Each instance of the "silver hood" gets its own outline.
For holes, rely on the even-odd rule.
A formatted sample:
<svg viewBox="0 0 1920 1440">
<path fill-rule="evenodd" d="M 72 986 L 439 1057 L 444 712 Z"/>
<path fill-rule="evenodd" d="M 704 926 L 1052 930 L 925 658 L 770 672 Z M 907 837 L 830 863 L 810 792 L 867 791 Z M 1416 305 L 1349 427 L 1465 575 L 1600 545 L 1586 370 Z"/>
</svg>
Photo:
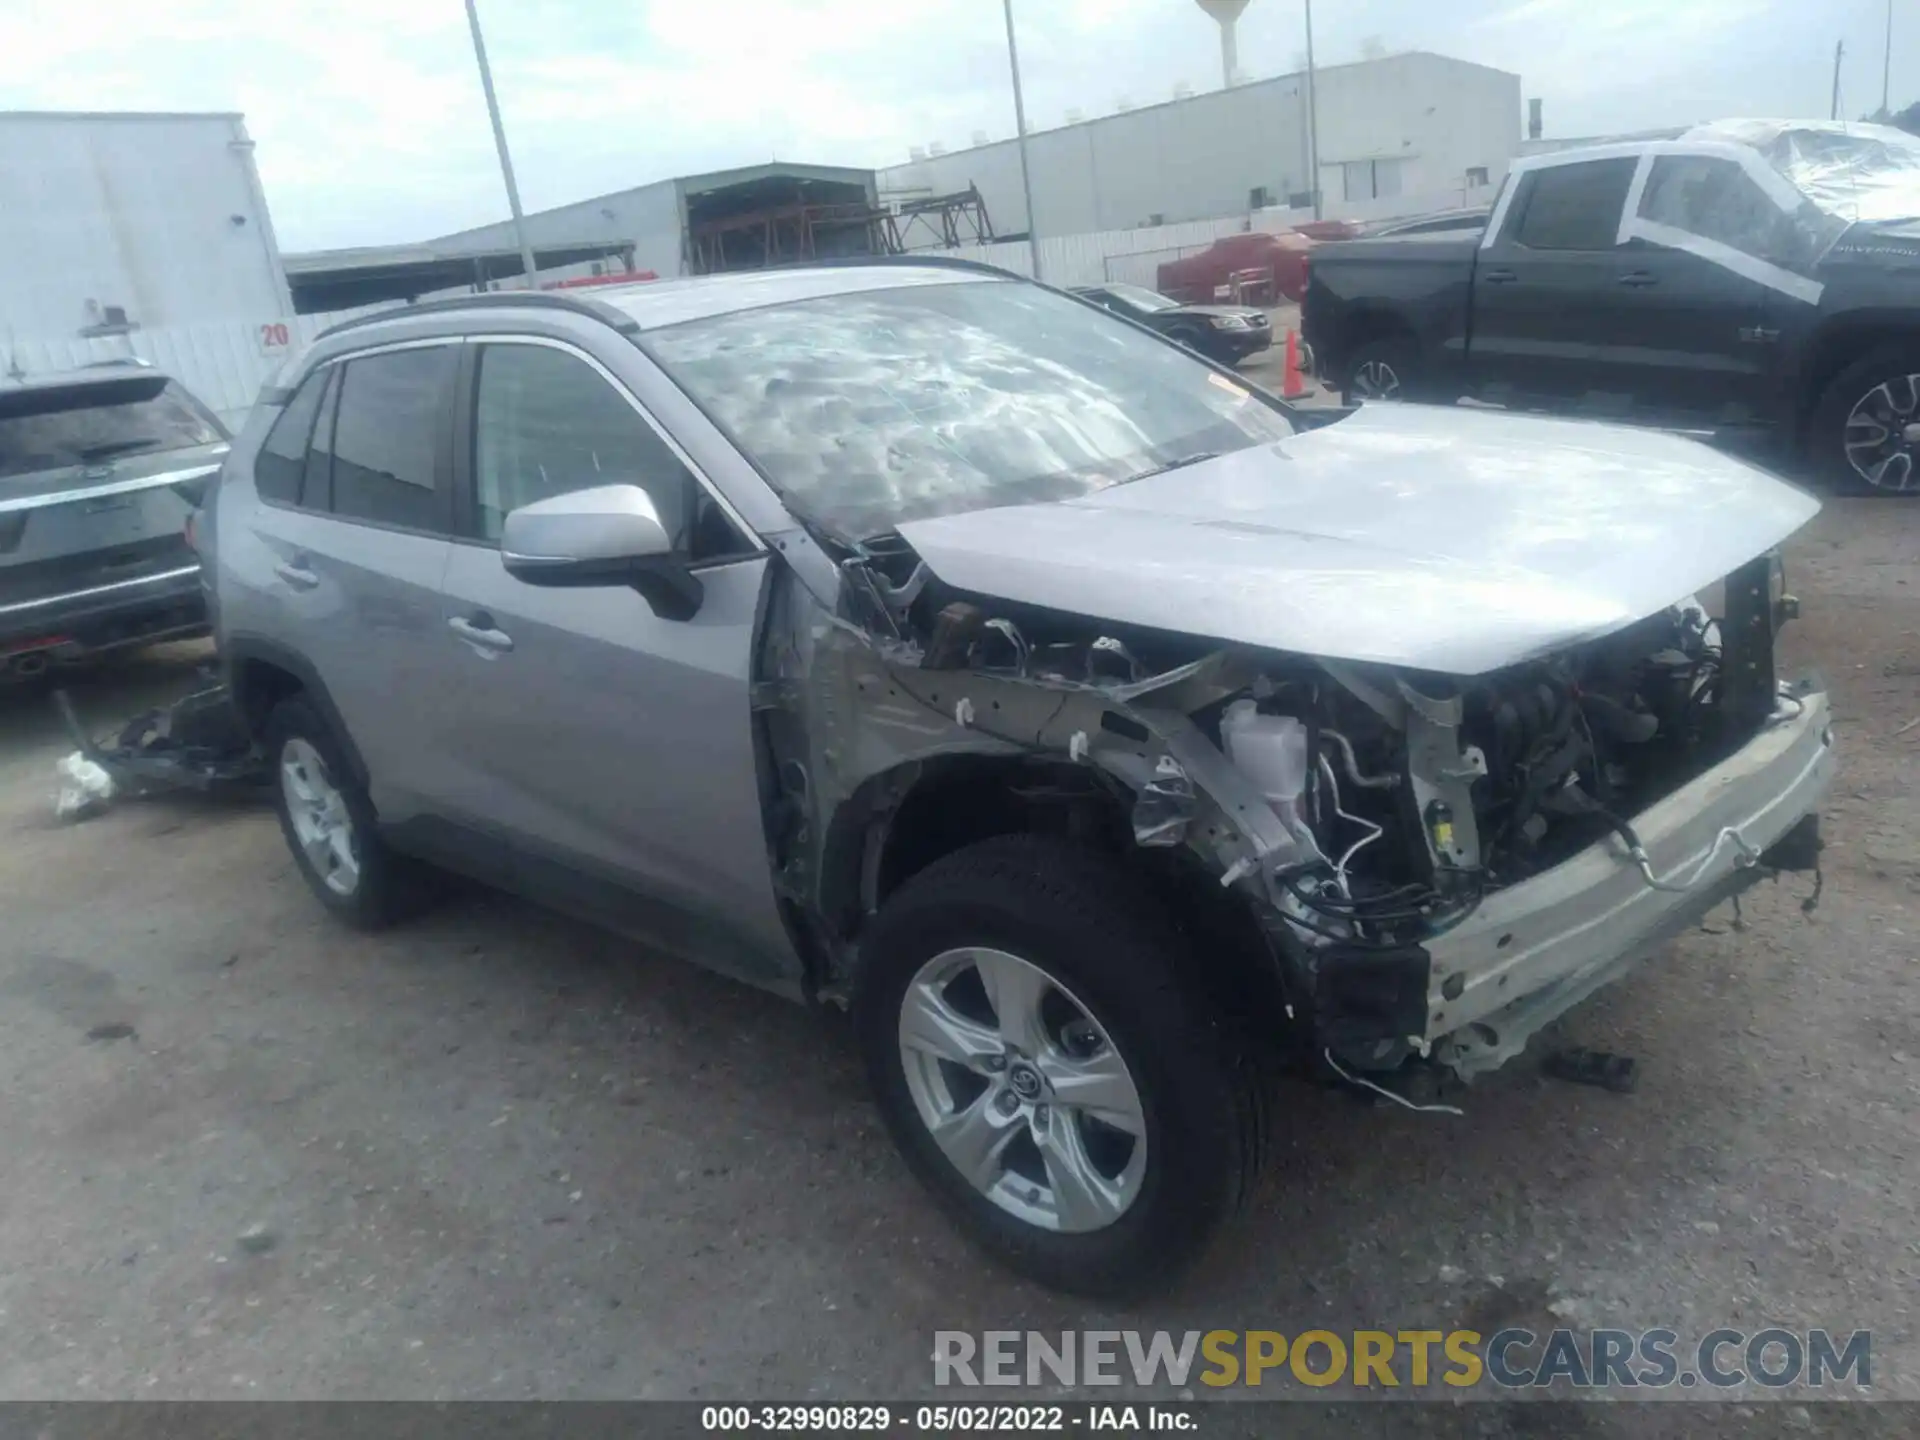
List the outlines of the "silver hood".
<svg viewBox="0 0 1920 1440">
<path fill-rule="evenodd" d="M 1684 599 L 1790 536 L 1820 509 L 1811 495 L 1692 440 L 1648 430 L 1444 407 L 1379 404 L 1326 427 L 1065 502 L 1024 505 L 909 522 L 899 528 L 935 576 L 958 589 L 1110 621 L 1317 656 L 1474 676 L 1610 632 Z"/>
</svg>

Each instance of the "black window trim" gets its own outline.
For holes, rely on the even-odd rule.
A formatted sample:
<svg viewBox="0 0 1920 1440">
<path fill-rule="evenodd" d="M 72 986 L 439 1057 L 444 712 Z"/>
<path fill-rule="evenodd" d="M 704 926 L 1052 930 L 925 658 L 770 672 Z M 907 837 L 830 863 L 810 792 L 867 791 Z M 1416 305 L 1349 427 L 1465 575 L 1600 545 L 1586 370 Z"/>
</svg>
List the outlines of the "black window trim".
<svg viewBox="0 0 1920 1440">
<path fill-rule="evenodd" d="M 458 539 L 451 531 L 456 519 L 453 484 L 453 459 L 450 442 L 455 390 L 439 397 L 440 414 L 434 448 L 434 491 L 441 517 L 439 529 L 422 528 L 339 514 L 332 507 L 332 479 L 333 451 L 328 454 L 328 506 L 324 509 L 268 499 L 255 487 L 255 496 L 262 505 L 350 525 L 443 541 Z M 320 361 L 289 387 L 287 405 L 309 379 L 324 373 L 341 374 L 340 368 L 355 360 L 406 350 L 460 347 L 464 336 L 445 335 L 383 343 L 334 354 Z M 326 411 L 325 392 L 303 451 L 302 494 L 305 486 L 305 465 L 321 415 Z M 337 434 L 339 403 L 337 395 L 331 412 Z M 463 354 L 455 368 L 457 377 L 465 360 Z M 344 387 L 344 379 L 336 381 L 336 388 Z"/>
<path fill-rule="evenodd" d="M 543 335 L 487 332 L 460 336 L 464 349 L 457 375 L 450 450 L 455 459 L 453 467 L 454 530 L 452 543 L 499 551 L 499 542 L 482 539 L 474 531 L 476 476 L 473 461 L 474 428 L 477 421 L 477 388 L 480 347 L 499 345 L 524 345 L 555 350 L 583 361 L 628 404 L 715 503 L 749 547 L 744 551 L 692 562 L 687 567 L 696 572 L 756 559 L 767 553 L 766 543 L 688 452 L 604 363 L 575 343 Z"/>
</svg>

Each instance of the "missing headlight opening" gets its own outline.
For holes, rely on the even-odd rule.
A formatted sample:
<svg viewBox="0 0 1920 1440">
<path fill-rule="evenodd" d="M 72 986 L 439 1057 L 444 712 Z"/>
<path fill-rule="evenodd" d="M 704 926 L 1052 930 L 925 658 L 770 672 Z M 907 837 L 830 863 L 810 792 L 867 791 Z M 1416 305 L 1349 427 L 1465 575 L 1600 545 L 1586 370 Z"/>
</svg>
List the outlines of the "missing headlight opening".
<svg viewBox="0 0 1920 1440">
<path fill-rule="evenodd" d="M 1054 828 L 1161 870 L 1182 869 L 1245 921 L 1303 1051 L 1349 1081 L 1425 1059 L 1466 1078 L 1504 1062 L 1540 1027 L 1619 970 L 1611 950 L 1581 964 L 1561 932 L 1603 890 L 1616 907 L 1638 890 L 1694 918 L 1774 866 L 1760 852 L 1775 839 L 1728 820 L 1696 845 L 1665 816 L 1684 788 L 1745 753 L 1763 731 L 1795 725 L 1816 695 L 1788 694 L 1773 675 L 1777 562 L 1765 555 L 1727 575 L 1718 617 L 1691 598 L 1598 637 L 1472 677 L 1302 656 L 1123 626 L 950 588 L 897 536 L 842 557 L 842 613 L 786 616 L 776 692 L 806 719 L 785 733 L 811 753 L 775 754 L 814 788 L 787 787 L 792 830 L 774 843 L 782 884 L 822 943 L 822 992 L 833 997 L 856 966 L 859 927 L 913 863 L 912 849 L 1019 828 Z M 858 866 L 835 865 L 835 836 L 866 832 Z"/>
</svg>

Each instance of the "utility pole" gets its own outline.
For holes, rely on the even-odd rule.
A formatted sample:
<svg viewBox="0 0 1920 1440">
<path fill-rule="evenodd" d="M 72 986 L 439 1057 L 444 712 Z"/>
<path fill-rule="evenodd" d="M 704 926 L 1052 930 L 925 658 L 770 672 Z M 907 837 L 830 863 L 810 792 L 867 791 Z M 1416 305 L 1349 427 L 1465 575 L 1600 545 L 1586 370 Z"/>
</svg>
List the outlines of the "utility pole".
<svg viewBox="0 0 1920 1440">
<path fill-rule="evenodd" d="M 1883 51 L 1883 92 L 1880 118 L 1883 122 L 1890 118 L 1890 58 L 1893 21 L 1893 0 L 1887 0 L 1885 41 Z"/>
<path fill-rule="evenodd" d="M 1027 131 L 1011 0 L 1003 0 L 1003 5 L 1016 118 L 1018 151 L 1027 221 L 1027 235 L 1032 278 L 1040 280 L 1041 270 L 1029 162 Z"/>
<path fill-rule="evenodd" d="M 1836 41 L 1831 100 L 1830 119 L 1839 119 L 1841 87 L 1841 64 L 1843 53 L 1843 41 Z"/>
<path fill-rule="evenodd" d="M 1310 178 L 1310 190 L 1315 221 L 1322 218 L 1322 202 L 1317 130 L 1317 103 L 1315 89 L 1315 70 L 1313 54 L 1313 33 L 1311 0 L 1305 0 L 1305 17 L 1307 60 L 1308 126 Z"/>
<path fill-rule="evenodd" d="M 534 289 L 536 264 L 527 236 L 523 212 L 486 53 L 475 0 L 464 0 L 478 68 L 508 199 L 516 241 L 521 254 L 526 289 Z"/>
</svg>

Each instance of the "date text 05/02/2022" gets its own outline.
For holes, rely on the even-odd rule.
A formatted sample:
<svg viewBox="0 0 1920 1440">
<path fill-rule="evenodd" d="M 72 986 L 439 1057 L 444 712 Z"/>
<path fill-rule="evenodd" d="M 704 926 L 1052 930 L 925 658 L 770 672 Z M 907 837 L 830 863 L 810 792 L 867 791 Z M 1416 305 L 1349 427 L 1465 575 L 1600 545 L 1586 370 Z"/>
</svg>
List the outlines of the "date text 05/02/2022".
<svg viewBox="0 0 1920 1440">
<path fill-rule="evenodd" d="M 1189 1432 L 1200 1428 L 1196 1408 L 1146 1404 L 1083 1405 L 960 1403 L 893 1407 L 885 1404 L 797 1405 L 711 1405 L 701 1408 L 701 1429 L 715 1432 L 879 1433 L 894 1429 L 942 1435 L 960 1432 L 991 1434 L 1064 1432 L 1069 1430 L 1108 1431 Z"/>
</svg>

